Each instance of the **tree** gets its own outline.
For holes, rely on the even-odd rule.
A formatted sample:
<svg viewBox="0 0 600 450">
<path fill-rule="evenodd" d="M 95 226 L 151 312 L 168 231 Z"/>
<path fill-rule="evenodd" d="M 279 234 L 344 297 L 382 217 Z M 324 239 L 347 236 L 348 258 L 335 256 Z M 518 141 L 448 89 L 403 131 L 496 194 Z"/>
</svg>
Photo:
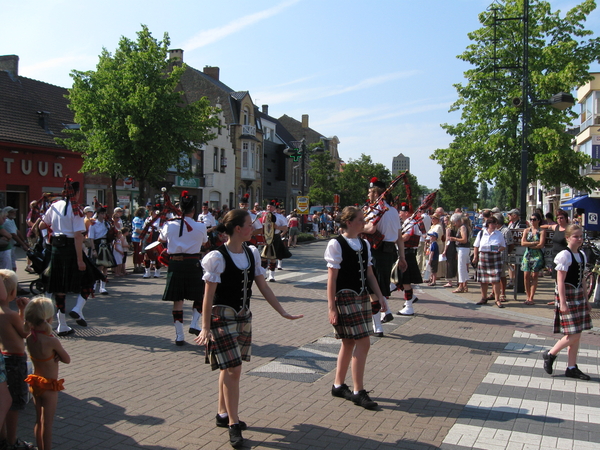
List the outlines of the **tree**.
<svg viewBox="0 0 600 450">
<path fill-rule="evenodd" d="M 308 172 L 311 182 L 309 190 L 309 196 L 312 204 L 327 206 L 333 203 L 334 196 L 337 192 L 337 174 L 335 171 L 335 165 L 331 158 L 330 153 L 326 151 L 320 152 L 314 152 L 315 147 L 325 148 L 323 142 L 316 144 L 311 144 L 308 149 L 308 153 L 311 154 L 310 159 L 310 168 Z"/>
<path fill-rule="evenodd" d="M 505 0 L 495 3 L 496 8 L 483 12 L 479 18 L 483 27 L 469 34 L 472 44 L 458 57 L 475 67 L 465 72 L 466 84 L 455 84 L 459 97 L 450 111 L 461 111 L 461 122 L 455 125 L 445 124 L 441 126 L 454 138 L 448 149 L 437 149 L 431 157 L 443 166 L 441 177 L 450 179 L 457 167 L 474 174 L 478 181 L 485 181 L 508 189 L 511 205 L 517 202 L 520 179 L 522 131 L 520 117 L 523 111 L 512 104 L 512 99 L 521 97 L 523 41 L 523 25 L 521 20 L 494 20 L 523 17 L 523 0 Z M 530 102 L 549 98 L 558 92 L 570 92 L 590 80 L 589 65 L 600 56 L 600 39 L 587 37 L 594 33 L 584 28 L 584 20 L 596 7 L 595 0 L 585 0 L 561 17 L 559 12 L 552 12 L 549 2 L 540 0 L 529 0 L 529 56 Z M 577 189 L 589 190 L 597 184 L 591 178 L 580 176 L 579 168 L 591 163 L 591 157 L 580 152 L 574 152 L 571 146 L 572 136 L 566 133 L 567 127 L 577 115 L 570 110 L 559 111 L 548 106 L 530 107 L 531 116 L 528 137 L 528 181 L 539 180 L 548 187 L 558 186 L 563 183 Z"/>
<path fill-rule="evenodd" d="M 184 104 L 181 92 L 177 92 L 177 86 L 186 66 L 173 64 L 167 58 L 170 41 L 166 32 L 161 42 L 153 38 L 147 26 L 143 25 L 136 42 L 122 36 L 114 55 L 103 49 L 95 71 L 80 72 L 74 69 L 71 73 L 74 83 L 67 96 L 80 129 L 69 131 L 71 138 L 58 140 L 61 144 L 74 151 L 80 152 L 84 160 L 82 171 L 108 174 L 112 177 L 130 176 L 138 180 L 140 192 L 140 204 L 146 196 L 146 183 L 156 184 L 165 180 L 167 168 L 173 167 L 184 176 L 192 177 L 189 158 L 196 149 L 196 145 L 207 142 L 216 136 L 209 130 L 218 127 L 218 118 L 206 97 L 192 104 Z"/>
<path fill-rule="evenodd" d="M 344 165 L 343 169 L 338 178 L 338 183 L 341 206 L 345 206 L 357 204 L 361 206 L 365 203 L 368 194 L 369 184 L 372 177 L 376 177 L 388 185 L 391 181 L 391 175 L 389 170 L 381 163 L 373 163 L 371 157 L 362 153 L 360 158 L 356 160 L 351 159 Z"/>
</svg>

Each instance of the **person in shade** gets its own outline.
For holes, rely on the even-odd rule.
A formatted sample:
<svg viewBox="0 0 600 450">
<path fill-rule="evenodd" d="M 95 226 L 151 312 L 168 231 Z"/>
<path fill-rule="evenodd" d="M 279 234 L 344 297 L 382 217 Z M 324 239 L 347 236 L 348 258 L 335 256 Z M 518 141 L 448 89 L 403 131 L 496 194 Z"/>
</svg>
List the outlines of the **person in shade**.
<svg viewBox="0 0 600 450">
<path fill-rule="evenodd" d="M 418 301 L 418 297 L 414 296 L 413 285 L 423 283 L 422 276 L 417 261 L 416 254 L 421 235 L 421 231 L 415 220 L 411 219 L 411 215 L 408 204 L 402 203 L 400 207 L 399 215 L 402 225 L 401 231 L 404 244 L 405 257 L 407 265 L 407 269 L 403 272 L 401 281 L 404 294 L 405 303 L 403 309 L 398 312 L 399 315 L 406 316 L 410 316 L 414 315 L 414 311 L 413 304 Z"/>
<path fill-rule="evenodd" d="M 228 212 L 217 229 L 226 232 L 229 237 L 228 242 L 206 255 L 202 262 L 204 273 L 203 278 L 206 284 L 203 304 L 202 329 L 195 342 L 201 345 L 206 345 L 206 362 L 211 364 L 213 370 L 220 369 L 218 395 L 218 411 L 215 422 L 218 427 L 229 427 L 230 444 L 235 448 L 242 447 L 244 440 L 241 432 L 248 427 L 244 422 L 239 420 L 240 379 L 242 370 L 242 361 L 250 361 L 252 334 L 252 316 L 250 305 L 253 283 L 255 283 L 266 300 L 282 317 L 292 320 L 302 318 L 304 315 L 292 315 L 286 312 L 275 296 L 266 282 L 258 251 L 255 247 L 244 245 L 251 237 L 254 229 L 249 213 L 244 210 L 236 209 Z"/>
<path fill-rule="evenodd" d="M 335 379 L 331 392 L 333 396 L 347 399 L 367 409 L 374 409 L 379 405 L 372 401 L 364 387 L 364 374 L 368 352 L 370 347 L 370 337 L 373 333 L 372 318 L 372 307 L 367 285 L 378 299 L 374 303 L 378 303 L 376 310 L 386 304 L 372 269 L 370 248 L 367 241 L 359 238 L 364 226 L 364 216 L 361 210 L 350 205 L 342 211 L 339 221 L 342 232 L 340 236 L 329 241 L 324 257 L 327 262 L 328 272 L 327 292 L 329 315 L 329 322 L 333 325 L 336 338 L 343 341 L 338 355 Z M 350 363 L 352 367 L 353 391 L 344 383 Z"/>
<path fill-rule="evenodd" d="M 193 197 L 189 195 L 188 190 L 181 193 L 180 205 L 183 217 L 170 220 L 164 224 L 160 232 L 159 240 L 167 245 L 169 261 L 167 280 L 162 300 L 174 302 L 172 311 L 176 337 L 175 341 L 176 345 L 181 346 L 185 344 L 183 321 L 183 304 L 185 299 L 193 301 L 192 318 L 190 329 L 191 334 L 199 334 L 199 322 L 201 318 L 201 309 L 197 310 L 204 293 L 204 283 L 202 279 L 202 269 L 200 263 L 200 254 L 202 245 L 207 242 L 207 234 L 205 224 L 194 220 L 195 208 Z"/>
<path fill-rule="evenodd" d="M 583 275 L 586 263 L 586 256 L 580 249 L 583 242 L 583 231 L 580 226 L 572 224 L 566 227 L 565 235 L 568 247 L 557 255 L 554 261 L 556 265 L 557 277 L 555 291 L 555 308 L 554 333 L 562 333 L 563 337 L 548 351 L 543 354 L 545 372 L 553 374 L 553 366 L 558 354 L 562 349 L 567 348 L 568 362 L 564 376 L 584 380 L 590 380 L 590 376 L 582 372 L 577 365 L 577 359 L 582 331 L 591 329 L 592 325 L 590 316 L 591 306 L 586 297 L 586 283 Z"/>
<path fill-rule="evenodd" d="M 40 225 L 40 229 L 50 229 L 52 233 L 51 240 L 52 249 L 50 264 L 50 276 L 46 291 L 53 294 L 57 310 L 57 336 L 65 336 L 75 332 L 67 325 L 65 313 L 66 301 L 66 294 L 72 292 L 78 292 L 77 304 L 69 314 L 81 326 L 88 326 L 83 314 L 83 309 L 93 289 L 94 284 L 98 280 L 107 281 L 104 276 L 85 254 L 83 250 L 84 234 L 86 230 L 83 211 L 78 203 L 80 192 L 79 182 L 73 182 L 67 176 L 65 183 L 63 199 L 52 203 L 46 212 Z"/>
</svg>

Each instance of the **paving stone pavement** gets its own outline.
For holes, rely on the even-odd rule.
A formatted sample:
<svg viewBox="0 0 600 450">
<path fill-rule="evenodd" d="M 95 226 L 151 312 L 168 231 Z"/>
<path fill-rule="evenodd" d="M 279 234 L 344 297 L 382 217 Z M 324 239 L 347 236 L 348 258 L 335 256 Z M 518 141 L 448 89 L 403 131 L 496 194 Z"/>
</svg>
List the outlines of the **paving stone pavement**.
<svg viewBox="0 0 600 450">
<path fill-rule="evenodd" d="M 280 318 L 260 296 L 252 296 L 253 326 L 252 361 L 244 363 L 241 384 L 240 415 L 248 424 L 246 449 L 430 449 L 597 448 L 600 401 L 598 355 L 600 331 L 596 328 L 583 336 L 580 367 L 594 378 L 588 382 L 565 379 L 563 373 L 566 354 L 559 357 L 553 377 L 544 373 L 539 355 L 555 341 L 545 307 L 532 309 L 483 307 L 474 305 L 471 296 L 451 294 L 447 288 L 419 288 L 416 315 L 385 324 L 385 338 L 373 339 L 364 383 L 381 408 L 372 412 L 330 395 L 337 346 L 327 319 L 323 253 L 324 241 L 293 248 L 294 257 L 286 262 L 271 287 L 289 312 L 305 314 L 305 318 L 293 322 Z M 193 344 L 175 347 L 170 303 L 160 301 L 166 278 L 143 280 L 137 274 L 109 282 L 109 295 L 90 300 L 85 310 L 90 326 L 85 329 L 72 324 L 78 333 L 62 340 L 73 361 L 60 367 L 66 390 L 60 393 L 54 429 L 54 449 L 229 449 L 227 430 L 214 426 L 217 397 L 217 375 L 204 362 L 204 350 Z M 33 441 L 34 407 L 29 404 L 20 419 L 19 436 Z M 403 305 L 396 292 L 390 301 L 394 313 Z M 186 329 L 191 315 L 187 304 L 184 318 Z M 74 296 L 68 297 L 67 307 L 73 307 Z M 33 277 L 23 275 L 23 283 Z"/>
</svg>

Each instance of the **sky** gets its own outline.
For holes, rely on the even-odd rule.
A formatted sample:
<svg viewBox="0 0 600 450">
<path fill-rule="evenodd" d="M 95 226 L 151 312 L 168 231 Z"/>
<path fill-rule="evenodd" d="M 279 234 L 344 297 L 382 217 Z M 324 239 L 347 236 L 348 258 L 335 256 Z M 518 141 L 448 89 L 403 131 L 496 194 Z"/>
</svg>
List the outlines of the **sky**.
<svg viewBox="0 0 600 450">
<path fill-rule="evenodd" d="M 428 158 L 437 148 L 447 148 L 451 139 L 439 125 L 459 122 L 460 114 L 447 112 L 457 96 L 454 84 L 464 82 L 463 73 L 471 67 L 457 58 L 470 43 L 466 34 L 479 28 L 478 14 L 486 10 L 495 0 L 372 0 L 368 2 L 332 0 L 171 0 L 167 1 L 149 0 L 22 0 L 0 3 L 0 55 L 19 55 L 19 75 L 68 88 L 73 84 L 69 75 L 72 70 L 94 70 L 102 49 L 114 52 L 122 35 L 134 40 L 143 23 L 147 25 L 155 38 L 162 40 L 165 32 L 170 36 L 171 48 L 184 49 L 183 62 L 199 70 L 206 66 L 219 66 L 221 81 L 236 91 L 248 91 L 257 106 L 269 105 L 269 115 L 278 118 L 285 114 L 300 120 L 303 114 L 309 114 L 309 126 L 326 137 L 338 136 L 340 157 L 347 162 L 364 154 L 391 169 L 393 157 L 401 153 L 410 158 L 411 170 L 421 184 L 433 189 L 438 187 L 440 166 Z M 574 0 L 550 0 L 553 10 L 567 11 L 580 2 Z M 600 30 L 600 11 L 595 10 L 585 25 L 590 30 Z"/>
</svg>

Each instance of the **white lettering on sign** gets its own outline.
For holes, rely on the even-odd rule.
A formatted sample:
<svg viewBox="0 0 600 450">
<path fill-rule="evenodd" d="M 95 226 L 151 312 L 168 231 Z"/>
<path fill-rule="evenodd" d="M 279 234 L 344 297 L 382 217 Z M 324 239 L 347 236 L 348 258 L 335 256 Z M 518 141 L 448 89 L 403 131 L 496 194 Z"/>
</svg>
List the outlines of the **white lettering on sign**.
<svg viewBox="0 0 600 450">
<path fill-rule="evenodd" d="M 14 161 L 14 159 L 12 158 L 4 158 L 3 160 L 6 164 L 6 172 L 7 174 L 11 174 L 11 165 Z"/>
<path fill-rule="evenodd" d="M 590 212 L 589 214 L 588 212 L 588 224 L 593 225 L 598 225 L 598 215 L 599 214 Z"/>
<path fill-rule="evenodd" d="M 62 172 L 62 164 L 60 163 L 54 163 L 54 177 L 58 177 L 61 178 L 63 177 Z"/>
<path fill-rule="evenodd" d="M 41 176 L 43 176 L 47 175 L 48 171 L 48 163 L 46 162 L 39 161 L 38 164 L 38 171 Z"/>
<path fill-rule="evenodd" d="M 32 169 L 32 161 L 30 160 L 21 160 L 21 169 L 24 175 L 28 175 L 31 173 Z"/>
</svg>

